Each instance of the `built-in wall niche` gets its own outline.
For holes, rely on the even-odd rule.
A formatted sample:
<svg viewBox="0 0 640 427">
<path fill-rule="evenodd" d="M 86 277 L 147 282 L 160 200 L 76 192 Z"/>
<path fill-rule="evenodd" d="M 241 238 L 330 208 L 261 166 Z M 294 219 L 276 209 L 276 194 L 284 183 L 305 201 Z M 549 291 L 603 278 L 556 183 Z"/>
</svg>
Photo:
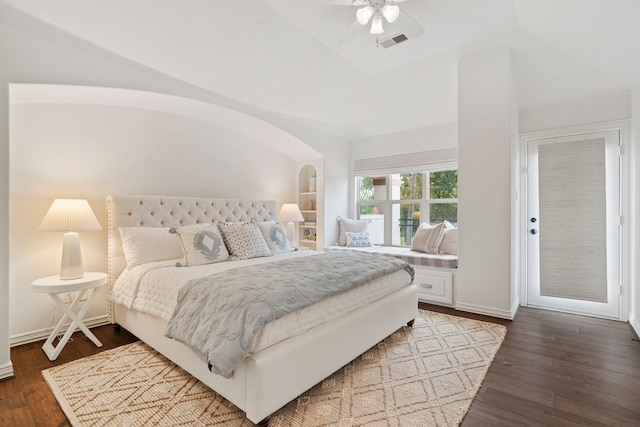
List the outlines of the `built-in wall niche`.
<svg viewBox="0 0 640 427">
<path fill-rule="evenodd" d="M 300 168 L 298 176 L 298 188 L 299 192 L 298 199 L 298 204 L 305 221 L 298 224 L 298 243 L 301 249 L 318 249 L 318 244 L 321 227 L 319 208 L 320 203 L 318 187 L 320 183 L 318 177 L 318 172 L 313 165 L 307 164 Z"/>
</svg>

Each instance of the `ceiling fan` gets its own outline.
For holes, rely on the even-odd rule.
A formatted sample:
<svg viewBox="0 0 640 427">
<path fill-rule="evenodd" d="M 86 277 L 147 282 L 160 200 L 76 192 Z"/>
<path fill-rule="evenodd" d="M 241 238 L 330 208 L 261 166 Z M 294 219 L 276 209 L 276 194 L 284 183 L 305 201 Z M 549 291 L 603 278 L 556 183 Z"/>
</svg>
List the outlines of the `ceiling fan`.
<svg viewBox="0 0 640 427">
<path fill-rule="evenodd" d="M 343 34 L 339 41 L 339 44 L 345 44 L 349 42 L 370 23 L 369 33 L 376 36 L 376 41 L 377 45 L 381 44 L 380 40 L 382 33 L 391 35 L 382 40 L 383 47 L 386 47 L 385 40 L 397 38 L 402 41 L 420 37 L 425 31 L 421 25 L 402 8 L 399 7 L 397 3 L 402 3 L 408 0 L 338 0 L 333 2 L 336 4 L 358 7 L 355 12 L 355 18 L 349 29 Z M 386 32 L 385 29 L 388 23 L 389 25 Z"/>
</svg>

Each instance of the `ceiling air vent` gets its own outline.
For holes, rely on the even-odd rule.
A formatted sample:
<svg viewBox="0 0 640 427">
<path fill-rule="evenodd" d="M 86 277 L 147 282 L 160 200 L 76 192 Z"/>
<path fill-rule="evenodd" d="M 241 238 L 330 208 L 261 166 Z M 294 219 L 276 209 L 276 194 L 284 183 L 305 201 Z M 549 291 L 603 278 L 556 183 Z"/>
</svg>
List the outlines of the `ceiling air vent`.
<svg viewBox="0 0 640 427">
<path fill-rule="evenodd" d="M 391 47 L 408 40 L 407 36 L 404 34 L 399 34 L 388 39 L 380 41 L 380 46 L 381 44 L 384 48 L 388 48 Z"/>
</svg>

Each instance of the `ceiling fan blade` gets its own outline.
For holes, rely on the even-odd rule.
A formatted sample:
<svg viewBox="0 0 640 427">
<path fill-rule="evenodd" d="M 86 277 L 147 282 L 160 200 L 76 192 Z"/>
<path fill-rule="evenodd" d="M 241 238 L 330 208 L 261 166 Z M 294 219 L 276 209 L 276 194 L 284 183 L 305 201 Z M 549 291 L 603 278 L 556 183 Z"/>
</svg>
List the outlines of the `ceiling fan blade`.
<svg viewBox="0 0 640 427">
<path fill-rule="evenodd" d="M 363 31 L 364 27 L 355 19 L 350 26 L 342 35 L 338 41 L 338 44 L 341 45 L 347 44 L 352 41 L 359 31 Z"/>
</svg>

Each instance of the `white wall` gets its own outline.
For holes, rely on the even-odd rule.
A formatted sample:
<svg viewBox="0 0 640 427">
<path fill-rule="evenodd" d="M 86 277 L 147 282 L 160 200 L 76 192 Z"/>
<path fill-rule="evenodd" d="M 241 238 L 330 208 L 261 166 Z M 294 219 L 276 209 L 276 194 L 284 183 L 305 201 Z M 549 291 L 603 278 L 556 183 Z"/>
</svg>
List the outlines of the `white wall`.
<svg viewBox="0 0 640 427">
<path fill-rule="evenodd" d="M 631 187 L 629 193 L 631 197 L 630 203 L 631 209 L 630 219 L 627 223 L 630 228 L 630 256 L 629 263 L 631 267 L 630 278 L 631 291 L 630 298 L 630 313 L 629 320 L 636 333 L 640 336 L 640 266 L 637 260 L 640 249 L 640 135 L 640 86 L 632 94 L 632 119 L 631 140 L 629 154 L 631 158 L 631 170 L 630 179 Z"/>
<path fill-rule="evenodd" d="M 4 67 L 0 67 L 0 378 L 5 378 L 13 375 L 13 370 L 10 358 L 9 343 L 9 283 L 9 235 L 10 231 L 9 222 L 9 130 L 8 126 L 9 98 L 9 92 L 6 77 L 3 73 Z"/>
<path fill-rule="evenodd" d="M 108 194 L 159 194 L 251 199 L 256 198 L 274 199 L 280 203 L 295 194 L 295 163 L 283 154 L 258 141 L 202 121 L 168 113 L 110 106 L 39 104 L 20 104 L 11 106 L 10 162 L 11 220 L 10 277 L 12 306 L 26 308 L 11 311 L 11 329 L 12 343 L 27 342 L 33 333 L 51 326 L 61 314 L 47 295 L 33 295 L 26 284 L 39 277 L 56 274 L 59 267 L 61 248 L 61 233 L 38 232 L 37 228 L 53 198 L 88 198 L 103 227 L 103 231 L 81 233 L 86 271 L 106 271 L 106 223 L 105 199 Z M 89 312 L 88 318 L 106 316 L 106 301 L 103 297 Z"/>
<path fill-rule="evenodd" d="M 513 98 L 511 82 L 511 54 L 507 48 L 499 48 L 464 57 L 460 60 L 458 70 L 458 151 L 459 203 L 458 216 L 460 233 L 459 238 L 459 260 L 456 295 L 456 308 L 507 318 L 512 318 L 512 296 L 511 249 L 512 193 L 513 185 L 512 181 L 513 111 Z"/>
<path fill-rule="evenodd" d="M 271 122 L 292 134 L 297 136 L 311 147 L 324 155 L 322 160 L 324 178 L 322 191 L 323 195 L 323 204 L 324 230 L 323 241 L 326 246 L 334 241 L 337 235 L 336 216 L 347 216 L 349 207 L 348 196 L 349 187 L 348 182 L 350 168 L 348 152 L 349 144 L 348 140 L 323 133 L 316 132 L 312 134 L 291 123 L 286 123 L 279 118 L 272 117 Z"/>
<path fill-rule="evenodd" d="M 520 291 L 521 287 L 520 280 L 523 268 L 521 264 L 522 251 L 521 250 L 522 245 L 521 240 L 526 233 L 522 230 L 521 219 L 521 211 L 520 194 L 522 174 L 519 162 L 521 154 L 520 143 L 520 118 L 515 80 L 514 77 L 513 62 L 509 60 L 509 104 L 511 151 L 511 238 L 511 267 L 510 310 L 512 315 L 515 315 L 520 304 Z"/>
<path fill-rule="evenodd" d="M 627 119 L 631 117 L 631 100 L 629 91 L 621 91 L 588 98 L 577 99 L 534 109 L 520 111 L 520 132 L 524 133 L 589 124 Z"/>
<path fill-rule="evenodd" d="M 389 134 L 353 140 L 350 145 L 350 157 L 352 162 L 358 159 L 362 159 L 371 158 L 449 148 L 455 148 L 458 144 L 458 132 L 457 123 L 453 122 Z"/>
</svg>

